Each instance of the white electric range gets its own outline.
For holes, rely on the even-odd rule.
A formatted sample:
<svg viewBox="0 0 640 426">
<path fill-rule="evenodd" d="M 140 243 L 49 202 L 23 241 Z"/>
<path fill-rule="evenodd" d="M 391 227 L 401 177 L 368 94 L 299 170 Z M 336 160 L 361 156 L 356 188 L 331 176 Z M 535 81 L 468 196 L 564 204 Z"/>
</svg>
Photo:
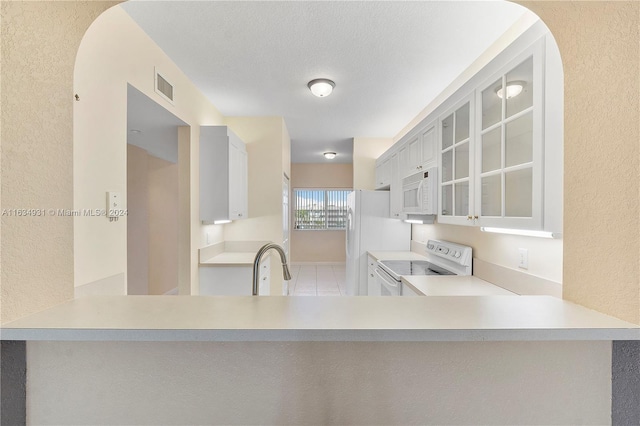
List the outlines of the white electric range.
<svg viewBox="0 0 640 426">
<path fill-rule="evenodd" d="M 376 275 L 376 283 L 380 290 L 380 294 L 384 296 L 402 296 L 402 291 L 401 275 L 436 275 L 443 276 L 472 275 L 472 248 L 447 241 L 428 240 L 424 255 L 427 260 L 379 260 L 375 271 Z"/>
</svg>

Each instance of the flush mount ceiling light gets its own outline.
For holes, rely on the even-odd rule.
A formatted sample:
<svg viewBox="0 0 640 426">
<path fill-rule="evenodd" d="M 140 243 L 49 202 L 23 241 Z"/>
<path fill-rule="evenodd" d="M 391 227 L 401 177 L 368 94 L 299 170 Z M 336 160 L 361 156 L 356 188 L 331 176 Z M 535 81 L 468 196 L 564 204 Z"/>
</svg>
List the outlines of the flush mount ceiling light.
<svg viewBox="0 0 640 426">
<path fill-rule="evenodd" d="M 509 99 L 519 95 L 522 91 L 526 83 L 527 82 L 521 81 L 514 81 L 506 83 L 506 99 Z M 497 96 L 502 99 L 503 97 L 503 88 L 501 87 L 496 90 Z"/>
<path fill-rule="evenodd" d="M 331 95 L 332 91 L 335 86 L 334 82 L 328 79 L 314 79 L 307 84 L 313 95 L 319 97 L 325 97 Z"/>
<path fill-rule="evenodd" d="M 337 154 L 334 152 L 324 152 L 323 154 L 325 158 L 331 160 L 335 158 Z"/>
</svg>

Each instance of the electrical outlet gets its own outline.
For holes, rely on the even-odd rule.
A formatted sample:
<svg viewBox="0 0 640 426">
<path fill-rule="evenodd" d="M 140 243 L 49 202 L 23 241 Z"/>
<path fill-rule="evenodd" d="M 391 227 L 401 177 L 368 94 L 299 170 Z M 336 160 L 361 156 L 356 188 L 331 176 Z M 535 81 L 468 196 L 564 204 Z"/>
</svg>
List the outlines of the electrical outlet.
<svg viewBox="0 0 640 426">
<path fill-rule="evenodd" d="M 518 267 L 522 269 L 528 269 L 528 249 L 520 248 L 518 250 Z"/>
</svg>

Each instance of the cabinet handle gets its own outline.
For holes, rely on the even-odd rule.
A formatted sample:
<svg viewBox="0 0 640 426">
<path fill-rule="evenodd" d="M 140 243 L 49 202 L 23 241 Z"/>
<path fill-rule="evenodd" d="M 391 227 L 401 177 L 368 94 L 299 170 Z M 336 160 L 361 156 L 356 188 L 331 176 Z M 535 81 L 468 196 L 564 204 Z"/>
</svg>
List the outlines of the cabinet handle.
<svg viewBox="0 0 640 426">
<path fill-rule="evenodd" d="M 477 220 L 478 218 L 479 220 L 479 216 L 475 215 L 477 216 L 472 217 Z"/>
<path fill-rule="evenodd" d="M 474 218 L 471 216 L 467 216 L 467 220 L 471 220 Z"/>
<path fill-rule="evenodd" d="M 267 278 L 268 277 L 263 277 L 262 279 L 264 282 Z"/>
<path fill-rule="evenodd" d="M 374 275 L 372 274 L 369 275 L 372 277 L 374 277 Z"/>
</svg>

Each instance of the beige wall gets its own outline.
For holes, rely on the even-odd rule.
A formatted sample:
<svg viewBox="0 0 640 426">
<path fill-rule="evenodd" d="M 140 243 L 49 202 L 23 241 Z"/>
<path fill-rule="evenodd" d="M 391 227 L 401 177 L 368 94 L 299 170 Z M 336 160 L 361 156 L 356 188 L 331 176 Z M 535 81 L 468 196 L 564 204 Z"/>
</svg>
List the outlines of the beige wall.
<svg viewBox="0 0 640 426">
<path fill-rule="evenodd" d="M 290 141 L 284 120 L 280 117 L 227 117 L 225 121 L 229 128 L 245 142 L 248 156 L 248 184 L 249 192 L 248 219 L 238 220 L 224 226 L 224 240 L 229 241 L 272 241 L 278 244 L 283 244 L 283 208 L 282 199 L 283 173 L 290 175 L 291 167 L 289 163 L 285 163 L 290 157 Z M 279 257 L 274 255 L 271 259 L 271 295 L 282 294 L 282 269 Z"/>
<path fill-rule="evenodd" d="M 172 291 L 178 287 L 178 179 L 178 164 L 163 160 L 151 155 L 148 162 L 149 202 L 149 214 L 148 218 L 149 236 L 148 242 L 149 246 L 149 295 L 160 295 Z"/>
<path fill-rule="evenodd" d="M 295 230 L 292 223 L 291 240 L 291 262 L 311 262 L 344 263 L 346 259 L 345 248 L 345 231 L 305 231 Z M 344 188 L 353 189 L 353 164 L 324 164 L 320 163 L 308 164 L 298 163 L 291 165 L 291 188 Z M 294 207 L 292 203 L 292 212 Z"/>
<path fill-rule="evenodd" d="M 390 138 L 363 138 L 357 137 L 353 139 L 353 188 L 358 189 L 371 190 L 375 189 L 375 160 L 387 150 L 391 147 L 394 141 Z"/>
<path fill-rule="evenodd" d="M 101 12 L 117 2 L 2 2 L 1 47 L 2 62 L 1 73 L 2 87 L 1 130 L 2 156 L 1 161 L 2 209 L 49 209 L 73 209 L 73 117 L 74 101 L 73 70 L 78 47 L 85 31 Z M 46 308 L 74 297 L 74 270 L 73 219 L 69 217 L 57 217 L 47 213 L 46 217 L 19 217 L 1 216 L 1 306 L 0 321 L 5 322 Z M 105 196 L 103 191 L 100 206 L 104 208 Z"/>
<path fill-rule="evenodd" d="M 184 214 L 199 211 L 198 155 L 199 125 L 211 125 L 222 124 L 222 116 L 165 54 L 133 21 L 120 7 L 115 7 L 102 14 L 91 26 L 82 40 L 76 59 L 74 89 L 82 101 L 74 103 L 74 208 L 95 208 L 103 206 L 106 191 L 119 191 L 126 195 L 126 132 L 127 82 L 132 85 L 189 125 L 190 146 L 182 146 L 180 152 L 188 157 L 181 156 L 181 173 L 191 176 L 189 197 L 181 197 L 181 202 L 190 204 L 179 207 Z M 117 222 L 110 222 L 102 218 L 79 217 L 75 221 L 75 285 L 78 286 L 126 271 L 126 239 L 127 219 L 123 218 Z M 223 232 L 220 226 L 202 227 L 198 216 L 191 214 L 190 226 L 184 230 L 188 235 L 191 228 L 189 268 L 183 266 L 182 280 L 181 293 L 188 294 L 197 281 L 197 250 L 206 240 L 206 233 L 210 234 L 214 242 L 221 241 Z M 176 95 L 173 106 L 154 91 L 154 66 L 173 84 Z M 184 186 L 187 182 L 186 177 L 181 180 Z M 127 286 L 123 281 L 122 294 Z M 97 239 L 102 244 L 94 244 Z"/>
<path fill-rule="evenodd" d="M 564 254 L 563 292 L 566 299 L 640 325 L 640 216 L 639 203 L 640 85 L 640 2 L 633 1 L 615 2 L 602 1 L 592 2 L 524 2 L 519 2 L 540 16 L 554 35 L 562 56 L 565 73 Z"/>
<path fill-rule="evenodd" d="M 127 294 L 158 295 L 164 294 L 178 288 L 178 201 L 179 197 L 178 184 L 178 164 L 155 157 L 139 147 L 127 144 L 127 202 L 129 208 L 127 234 Z"/>
<path fill-rule="evenodd" d="M 145 295 L 149 293 L 149 228 L 148 224 L 149 216 L 149 180 L 148 167 L 149 155 L 143 148 L 127 144 L 127 203 L 128 211 L 127 222 L 127 295 Z"/>
</svg>

